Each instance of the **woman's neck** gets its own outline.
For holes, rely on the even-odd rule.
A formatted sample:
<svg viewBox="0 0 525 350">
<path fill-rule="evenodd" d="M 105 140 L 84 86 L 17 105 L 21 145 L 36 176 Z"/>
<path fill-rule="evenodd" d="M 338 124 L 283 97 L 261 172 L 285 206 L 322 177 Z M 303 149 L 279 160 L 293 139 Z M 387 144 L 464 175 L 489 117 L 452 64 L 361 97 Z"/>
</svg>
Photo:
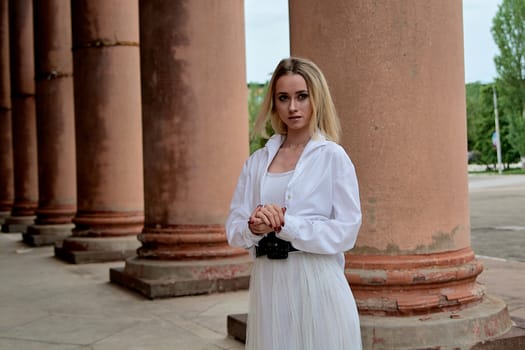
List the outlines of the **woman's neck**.
<svg viewBox="0 0 525 350">
<path fill-rule="evenodd" d="M 280 148 L 293 148 L 291 149 L 300 148 L 304 148 L 309 141 L 312 135 L 308 134 L 287 134 L 283 143 Z"/>
</svg>

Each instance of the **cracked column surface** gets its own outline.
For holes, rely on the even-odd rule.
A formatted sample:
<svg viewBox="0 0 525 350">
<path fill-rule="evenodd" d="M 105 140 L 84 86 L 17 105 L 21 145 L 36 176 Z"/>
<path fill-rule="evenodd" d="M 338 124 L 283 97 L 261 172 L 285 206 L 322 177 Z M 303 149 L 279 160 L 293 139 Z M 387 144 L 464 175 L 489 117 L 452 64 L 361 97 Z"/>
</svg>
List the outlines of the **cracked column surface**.
<svg viewBox="0 0 525 350">
<path fill-rule="evenodd" d="M 504 333 L 510 328 L 510 319 L 504 303 L 486 295 L 482 286 L 475 281 L 482 269 L 471 248 L 468 197 L 465 98 L 461 1 L 384 0 L 380 1 L 292 0 L 290 4 L 291 54 L 312 59 L 325 73 L 332 90 L 343 128 L 343 145 L 355 163 L 360 186 L 363 222 L 356 246 L 346 256 L 346 275 L 355 296 L 361 316 L 364 348 L 394 349 L 407 347 L 420 348 L 455 346 L 462 348 Z"/>
<path fill-rule="evenodd" d="M 37 123 L 39 202 L 34 225 L 29 226 L 23 237 L 24 242 L 36 246 L 52 244 L 71 235 L 72 219 L 76 211 L 75 133 L 74 125 L 73 76 L 73 62 L 71 50 L 71 17 L 70 2 L 58 0 L 34 1 L 35 54 L 36 105 Z"/>
<path fill-rule="evenodd" d="M 21 0 L 19 1 L 9 1 L 10 66 L 12 103 L 12 128 L 14 183 L 14 201 L 10 216 L 6 218 L 2 227 L 2 232 L 24 232 L 28 226 L 34 223 L 36 209 L 38 201 L 38 178 L 35 102 L 33 27 L 33 8 L 31 0 Z"/>
<path fill-rule="evenodd" d="M 77 212 L 73 220 L 74 226 L 72 237 L 67 238 L 55 250 L 56 256 L 73 263 L 83 263 L 116 260 L 122 260 L 129 256 L 133 256 L 140 245 L 136 237 L 141 231 L 144 222 L 142 139 L 139 49 L 138 4 L 137 0 L 79 0 L 71 2 L 72 10 L 73 53 L 77 180 Z"/>
<path fill-rule="evenodd" d="M 145 177 L 145 223 L 143 232 L 139 236 L 141 246 L 136 257 L 127 260 L 124 269 L 111 269 L 111 280 L 138 291 L 150 298 L 189 295 L 247 288 L 251 263 L 245 250 L 228 247 L 224 226 L 235 184 L 248 153 L 248 131 L 247 94 L 245 70 L 243 1 L 177 1 L 155 0 L 140 2 L 141 24 L 141 50 Z"/>
</svg>

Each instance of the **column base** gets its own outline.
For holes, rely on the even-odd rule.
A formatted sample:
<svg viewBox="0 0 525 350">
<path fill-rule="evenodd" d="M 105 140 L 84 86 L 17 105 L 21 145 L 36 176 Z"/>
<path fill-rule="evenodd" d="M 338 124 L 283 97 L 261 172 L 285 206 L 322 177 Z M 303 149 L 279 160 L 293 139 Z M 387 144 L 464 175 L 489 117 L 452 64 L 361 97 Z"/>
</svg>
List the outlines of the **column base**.
<svg viewBox="0 0 525 350">
<path fill-rule="evenodd" d="M 477 260 L 471 248 L 467 247 L 459 250 L 421 255 L 359 255 L 347 254 L 345 274 L 354 294 L 360 315 L 389 316 L 408 316 L 423 315 L 465 309 L 475 305 L 482 300 L 484 293 L 484 287 L 476 282 L 476 278 L 483 270 L 482 264 Z"/>
<path fill-rule="evenodd" d="M 10 211 L 0 211 L 0 225 L 4 224 L 6 218 L 10 216 Z"/>
<path fill-rule="evenodd" d="M 26 232 L 22 236 L 24 244 L 25 243 L 32 246 L 37 246 L 52 245 L 59 241 L 71 236 L 74 225 L 72 224 L 56 224 L 52 225 L 34 225 L 28 226 Z"/>
<path fill-rule="evenodd" d="M 504 302 L 492 296 L 486 296 L 481 303 L 469 308 L 457 311 L 436 313 L 426 315 L 403 317 L 360 315 L 363 350 L 393 350 L 426 349 L 455 350 L 508 350 L 521 349 L 525 341 L 525 331 L 522 326 L 525 321 L 517 319 L 513 325 Z M 244 343 L 246 339 L 246 314 L 236 314 L 227 316 L 227 325 L 228 335 Z"/>
<path fill-rule="evenodd" d="M 477 344 L 469 350 L 504 350 L 525 349 L 525 319 L 516 318 L 512 318 L 513 324 L 511 330 L 503 335 L 493 339 L 483 342 Z"/>
<path fill-rule="evenodd" d="M 25 233 L 28 226 L 33 225 L 35 220 L 36 216 L 8 216 L 2 225 L 2 232 L 7 233 Z"/>
<path fill-rule="evenodd" d="M 460 310 L 405 317 L 392 317 L 364 315 L 360 317 L 363 345 L 363 349 L 427 349 L 432 348 L 444 350 L 465 350 L 470 349 L 476 344 L 490 340 L 507 333 L 513 327 L 505 302 L 495 297 L 486 295 L 479 304 Z"/>
<path fill-rule="evenodd" d="M 141 245 L 134 234 L 133 236 L 107 237 L 70 237 L 66 238 L 61 242 L 57 242 L 54 249 L 55 257 L 70 263 L 77 264 L 117 261 L 121 261 L 136 255 L 136 249 Z"/>
<path fill-rule="evenodd" d="M 216 259 L 175 261 L 144 259 L 136 257 L 127 260 L 124 268 L 110 268 L 110 281 L 140 293 L 150 299 L 214 293 L 239 290 L 248 288 L 252 263 L 252 259 L 248 256 Z"/>
</svg>

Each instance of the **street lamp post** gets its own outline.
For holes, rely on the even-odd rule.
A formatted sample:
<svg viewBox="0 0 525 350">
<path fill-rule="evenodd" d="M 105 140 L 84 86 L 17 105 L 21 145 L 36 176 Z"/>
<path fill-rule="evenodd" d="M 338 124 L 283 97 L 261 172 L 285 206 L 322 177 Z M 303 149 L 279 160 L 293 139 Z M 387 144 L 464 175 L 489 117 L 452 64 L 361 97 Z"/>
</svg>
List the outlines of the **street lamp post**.
<svg viewBox="0 0 525 350">
<path fill-rule="evenodd" d="M 495 132 L 496 136 L 494 142 L 496 147 L 497 155 L 497 167 L 499 174 L 502 174 L 502 170 L 503 168 L 502 164 L 501 147 L 500 135 L 499 124 L 499 118 L 497 104 L 497 97 L 495 85 L 493 85 L 493 101 L 494 105 L 495 123 Z"/>
</svg>

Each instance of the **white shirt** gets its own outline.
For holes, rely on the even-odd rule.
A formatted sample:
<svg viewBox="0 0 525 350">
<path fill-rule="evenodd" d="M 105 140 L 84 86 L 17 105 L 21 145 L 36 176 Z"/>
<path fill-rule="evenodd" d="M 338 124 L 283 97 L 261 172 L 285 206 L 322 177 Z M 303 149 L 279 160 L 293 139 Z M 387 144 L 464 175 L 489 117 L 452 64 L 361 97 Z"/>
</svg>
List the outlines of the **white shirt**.
<svg viewBox="0 0 525 350">
<path fill-rule="evenodd" d="M 350 249 L 354 246 L 361 223 L 361 214 L 358 185 L 354 167 L 350 159 L 342 147 L 318 134 L 309 141 L 298 161 L 294 172 L 286 188 L 284 205 L 287 209 L 284 220 L 285 224 L 277 237 L 291 242 L 294 247 L 302 251 L 321 254 L 338 254 L 340 263 L 344 265 L 344 252 Z M 226 224 L 227 239 L 230 245 L 247 248 L 252 248 L 262 237 L 251 233 L 248 227 L 248 220 L 255 207 L 260 203 L 268 167 L 284 141 L 284 135 L 274 135 L 267 143 L 265 147 L 252 154 L 245 163 L 235 190 Z"/>
</svg>

